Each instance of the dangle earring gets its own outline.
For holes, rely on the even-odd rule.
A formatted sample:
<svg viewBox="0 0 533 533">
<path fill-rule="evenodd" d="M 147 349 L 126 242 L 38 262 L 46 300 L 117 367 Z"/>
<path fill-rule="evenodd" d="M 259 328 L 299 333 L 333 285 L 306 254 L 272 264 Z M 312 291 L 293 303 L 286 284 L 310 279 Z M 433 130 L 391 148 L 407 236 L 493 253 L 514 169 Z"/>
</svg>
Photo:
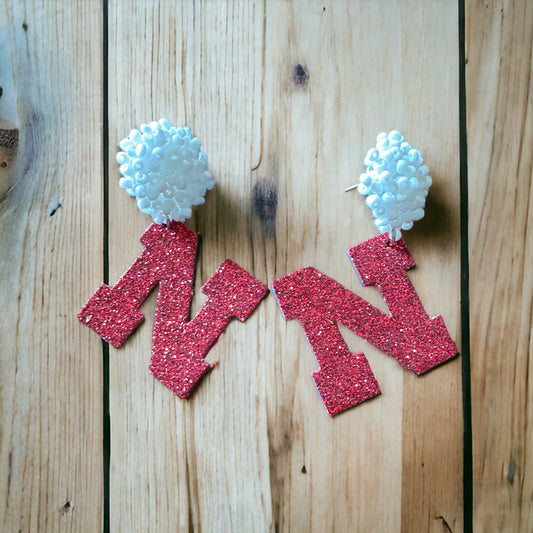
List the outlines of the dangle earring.
<svg viewBox="0 0 533 533">
<path fill-rule="evenodd" d="M 350 352 L 338 328 L 339 322 L 398 361 L 403 367 L 418 374 L 422 374 L 456 356 L 457 349 L 446 328 L 442 316 L 428 317 L 406 272 L 416 265 L 401 237 L 401 232 L 410 229 L 415 221 L 423 218 L 425 201 L 432 180 L 420 152 L 410 146 L 398 131 L 378 134 L 376 146 L 368 151 L 365 161 L 368 170 L 361 175 L 359 183 L 346 190 L 357 188 L 359 193 L 366 196 L 366 203 L 371 208 L 378 235 L 348 250 L 348 255 L 364 287 L 375 285 L 385 300 L 389 313 L 384 313 L 313 267 L 304 268 L 273 282 L 272 288 L 285 319 L 299 319 L 319 365 L 319 369 L 311 374 L 328 414 L 333 416 L 381 393 L 376 379 L 364 354 Z"/>
<path fill-rule="evenodd" d="M 138 309 L 158 282 L 159 289 L 155 314 L 150 370 L 155 377 L 181 398 L 187 398 L 202 378 L 214 365 L 206 362 L 205 357 L 233 316 L 244 322 L 268 292 L 266 286 L 231 260 L 226 259 L 202 288 L 208 299 L 192 320 L 187 321 L 192 297 L 198 238 L 183 222 L 192 215 L 192 206 L 203 204 L 206 191 L 213 188 L 215 182 L 207 166 L 207 156 L 202 152 L 200 140 L 192 136 L 190 128 L 176 128 L 167 120 L 159 120 L 133 130 L 119 144 L 122 151 L 117 154 L 121 176 L 119 185 L 136 198 L 139 209 L 154 220 L 140 239 L 145 249 L 112 288 L 103 283 L 78 313 L 79 319 L 115 347 L 119 348 L 145 318 Z"/>
</svg>

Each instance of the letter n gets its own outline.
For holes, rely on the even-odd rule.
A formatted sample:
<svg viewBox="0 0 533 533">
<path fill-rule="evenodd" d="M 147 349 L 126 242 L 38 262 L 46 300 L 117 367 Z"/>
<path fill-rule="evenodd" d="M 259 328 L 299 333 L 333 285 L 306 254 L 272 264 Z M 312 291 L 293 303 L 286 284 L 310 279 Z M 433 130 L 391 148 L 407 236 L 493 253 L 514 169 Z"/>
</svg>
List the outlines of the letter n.
<svg viewBox="0 0 533 533">
<path fill-rule="evenodd" d="M 348 254 L 364 286 L 376 285 L 388 306 L 389 314 L 384 313 L 324 274 L 311 267 L 302 269 L 273 282 L 272 288 L 284 317 L 299 320 L 310 343 L 320 368 L 311 374 L 329 415 L 333 416 L 379 394 L 380 389 L 364 354 L 350 352 L 338 328 L 338 321 L 358 335 L 399 361 L 403 367 L 420 375 L 457 355 L 457 349 L 446 328 L 442 316 L 428 317 L 406 273 L 415 263 L 403 241 L 392 242 L 386 234 L 381 234 L 348 250 Z"/>
<path fill-rule="evenodd" d="M 112 288 L 103 284 L 88 301 L 78 314 L 79 319 L 115 347 L 119 348 L 145 318 L 138 309 L 158 282 L 159 290 L 155 315 L 150 370 L 154 376 L 181 398 L 188 397 L 201 378 L 214 366 L 204 361 L 205 357 L 233 316 L 244 322 L 268 291 L 266 286 L 230 260 L 225 260 L 201 290 L 209 297 L 192 321 L 188 319 L 192 294 L 197 251 L 197 235 L 181 223 L 173 222 L 166 226 L 153 223 L 140 238 L 145 249 Z"/>
</svg>

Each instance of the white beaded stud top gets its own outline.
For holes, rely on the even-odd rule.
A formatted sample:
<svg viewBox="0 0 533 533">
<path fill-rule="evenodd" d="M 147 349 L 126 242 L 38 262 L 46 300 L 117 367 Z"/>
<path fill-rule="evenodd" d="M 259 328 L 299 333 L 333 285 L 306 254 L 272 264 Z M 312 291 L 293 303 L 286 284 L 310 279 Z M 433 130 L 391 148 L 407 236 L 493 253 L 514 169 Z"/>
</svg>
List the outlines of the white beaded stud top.
<svg viewBox="0 0 533 533">
<path fill-rule="evenodd" d="M 207 166 L 207 155 L 200 150 L 201 143 L 198 138 L 193 137 L 189 128 L 175 128 L 166 118 L 159 121 L 141 125 L 139 130 L 133 128 L 128 137 L 118 143 L 121 149 L 116 158 L 120 166 L 119 170 L 122 177 L 119 181 L 119 185 L 136 198 L 139 209 L 144 213 L 151 215 L 154 221 L 159 224 L 175 221 L 183 222 L 192 215 L 192 206 L 203 204 L 206 191 L 213 188 L 215 181 Z"/>
<path fill-rule="evenodd" d="M 361 175 L 357 189 L 360 194 L 367 196 L 366 203 L 372 211 L 374 222 L 380 233 L 388 232 L 391 238 L 398 241 L 401 237 L 401 230 L 408 230 L 412 228 L 413 222 L 424 217 L 424 208 L 428 190 L 432 183 L 428 168 L 424 163 L 423 158 L 419 150 L 415 149 L 405 141 L 403 135 L 397 131 L 386 132 L 378 134 L 376 145 L 367 152 L 364 162 L 368 170 Z"/>
</svg>

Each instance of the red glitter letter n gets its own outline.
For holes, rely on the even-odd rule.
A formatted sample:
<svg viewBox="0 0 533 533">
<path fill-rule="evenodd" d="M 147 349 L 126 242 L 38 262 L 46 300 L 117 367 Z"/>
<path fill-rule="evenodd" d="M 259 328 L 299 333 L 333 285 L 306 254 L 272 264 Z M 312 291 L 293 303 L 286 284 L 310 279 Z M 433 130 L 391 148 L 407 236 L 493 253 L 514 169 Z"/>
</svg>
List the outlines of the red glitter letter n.
<svg viewBox="0 0 533 533">
<path fill-rule="evenodd" d="M 381 393 L 378 384 L 363 353 L 350 353 L 336 324 L 340 322 L 360 336 L 396 359 L 405 368 L 421 374 L 454 357 L 458 352 L 440 316 L 429 319 L 406 273 L 415 263 L 403 241 L 394 242 L 382 234 L 349 249 L 348 254 L 361 279 L 364 286 L 376 285 L 388 306 L 389 314 L 385 314 L 332 279 L 311 267 L 302 269 L 272 283 L 272 287 L 286 320 L 299 319 L 321 368 L 311 373 L 328 413 L 333 416 Z"/>
<path fill-rule="evenodd" d="M 201 379 L 212 367 L 204 358 L 233 316 L 244 322 L 268 291 L 267 287 L 232 261 L 227 259 L 201 289 L 209 298 L 192 320 L 188 321 L 197 251 L 197 235 L 181 223 L 172 222 L 167 227 L 153 223 L 141 237 L 141 242 L 145 248 L 132 265 L 113 287 L 102 285 L 77 314 L 80 320 L 118 349 L 144 319 L 138 308 L 159 281 L 159 290 L 154 323 L 152 353 L 150 367 L 152 374 L 181 398 L 187 398 Z"/>
</svg>

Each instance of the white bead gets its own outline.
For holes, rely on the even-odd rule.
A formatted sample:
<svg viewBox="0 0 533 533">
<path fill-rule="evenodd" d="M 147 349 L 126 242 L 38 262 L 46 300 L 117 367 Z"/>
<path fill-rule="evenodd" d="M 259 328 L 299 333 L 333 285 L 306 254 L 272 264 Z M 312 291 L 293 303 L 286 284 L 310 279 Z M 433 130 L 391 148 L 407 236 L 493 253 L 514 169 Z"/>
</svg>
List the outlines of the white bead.
<svg viewBox="0 0 533 533">
<path fill-rule="evenodd" d="M 155 202 L 159 196 L 159 192 L 153 187 L 147 187 L 146 195 L 148 199 L 152 201 L 153 202 Z"/>
<path fill-rule="evenodd" d="M 119 186 L 127 190 L 128 189 L 132 188 L 133 184 L 134 186 L 134 182 L 132 179 L 128 178 L 120 178 L 119 182 Z"/>
<path fill-rule="evenodd" d="M 139 197 L 137 199 L 138 201 L 138 205 L 141 210 L 145 210 L 150 209 L 151 203 L 147 198 L 143 198 Z"/>
<path fill-rule="evenodd" d="M 375 209 L 381 205 L 381 198 L 377 195 L 374 194 L 367 197 L 366 202 L 368 206 L 372 209 Z"/>
<path fill-rule="evenodd" d="M 160 147 L 155 147 L 152 151 L 151 155 L 154 160 L 159 161 L 163 159 L 165 155 L 165 154 L 164 150 Z"/>
<path fill-rule="evenodd" d="M 162 119 L 157 122 L 153 121 L 130 131 L 129 136 L 118 143 L 121 150 L 116 157 L 122 177 L 118 184 L 131 195 L 136 196 L 139 209 L 144 213 L 151 215 L 154 221 L 160 224 L 167 223 L 173 220 L 182 222 L 192 215 L 192 205 L 203 204 L 206 191 L 214 187 L 214 179 L 207 167 L 207 155 L 200 151 L 201 143 L 199 139 L 193 137 L 189 128 L 176 128 L 166 119 Z"/>
<path fill-rule="evenodd" d="M 144 184 L 148 182 L 148 175 L 144 172 L 136 172 L 134 176 L 135 180 L 135 182 L 140 184 Z"/>
<path fill-rule="evenodd" d="M 384 192 L 382 196 L 382 199 L 385 204 L 392 204 L 394 201 L 395 203 L 395 197 L 392 193 L 388 192 Z"/>
<path fill-rule="evenodd" d="M 424 215 L 425 200 L 428 190 L 432 183 L 428 167 L 424 163 L 421 153 L 404 140 L 403 135 L 397 131 L 379 133 L 376 138 L 376 146 L 368 150 L 364 161 L 368 171 L 361 174 L 358 190 L 360 194 L 367 196 L 366 202 L 372 211 L 374 222 L 380 232 L 388 232 L 391 237 L 396 240 L 401 239 L 401 230 L 407 230 L 412 227 L 413 221 L 420 220 Z"/>
<path fill-rule="evenodd" d="M 141 158 L 145 156 L 147 152 L 147 149 L 145 145 L 143 144 L 138 144 L 136 147 L 136 153 L 137 157 Z"/>
</svg>

